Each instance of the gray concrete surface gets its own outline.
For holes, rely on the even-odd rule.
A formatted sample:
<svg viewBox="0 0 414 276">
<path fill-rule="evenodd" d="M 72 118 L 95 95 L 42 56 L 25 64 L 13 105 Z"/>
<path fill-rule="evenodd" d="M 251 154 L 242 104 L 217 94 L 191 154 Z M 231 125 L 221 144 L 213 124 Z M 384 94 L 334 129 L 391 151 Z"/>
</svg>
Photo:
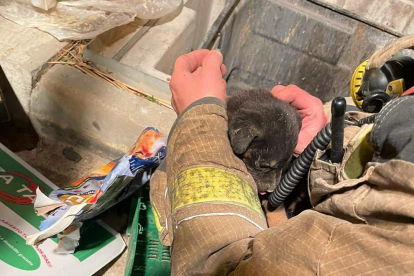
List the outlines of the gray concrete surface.
<svg viewBox="0 0 414 276">
<path fill-rule="evenodd" d="M 182 54 L 190 52 L 193 45 L 193 41 L 196 31 L 196 22 L 197 14 L 194 10 L 184 7 L 183 8 L 159 20 L 125 55 L 120 62 L 136 69 L 147 73 L 165 81 L 171 74 L 174 63 L 177 57 Z"/>
<path fill-rule="evenodd" d="M 220 13 L 224 6 L 225 1 L 221 0 L 199 1 L 201 0 L 186 0 L 182 8 L 160 19 L 125 55 L 120 62 L 136 69 L 147 73 L 156 77 L 164 81 L 171 75 L 176 58 L 185 53 L 197 48 L 204 38 L 208 30 Z"/>
<path fill-rule="evenodd" d="M 310 0 L 331 8 L 335 10 L 347 12 L 349 14 L 360 18 L 378 26 L 382 26 L 387 29 L 401 35 L 409 35 L 414 33 L 414 26 L 412 23 L 412 19 L 414 15 L 414 2 L 411 0 Z"/>
<path fill-rule="evenodd" d="M 102 80 L 93 78 L 71 67 L 64 65 L 56 65 L 42 78 L 38 85 L 33 91 L 30 117 L 41 134 L 60 140 L 70 144 L 88 149 L 94 152 L 100 150 L 114 157 L 126 151 L 136 140 L 144 129 L 149 126 L 158 128 L 163 134 L 167 135 L 176 117 L 175 112 L 169 109 L 147 100 L 147 99 L 117 88 Z"/>
<path fill-rule="evenodd" d="M 208 1 L 198 0 L 183 0 L 183 6 L 172 13 L 158 20 L 125 54 L 119 61 L 113 59 L 114 55 L 119 52 L 129 39 L 140 30 L 145 21 L 137 20 L 127 25 L 115 28 L 100 35 L 91 41 L 83 51 L 83 58 L 91 61 L 104 70 L 110 71 L 116 78 L 165 100 L 170 100 L 170 94 L 168 80 L 170 78 L 175 61 L 180 55 L 198 47 L 209 29 L 220 13 L 224 6 L 226 0 L 212 0 Z"/>
<path fill-rule="evenodd" d="M 26 28 L 10 21 L 0 16 L 0 63 L 16 94 L 25 111 L 29 113 L 30 105 L 30 96 L 34 80 L 40 76 L 42 70 L 47 62 L 67 44 L 64 42 L 60 42 L 50 35 L 46 33 L 33 28 Z"/>
<path fill-rule="evenodd" d="M 330 100 L 336 96 L 348 96 L 351 76 L 356 67 L 363 61 L 368 58 L 379 48 L 396 39 L 393 35 L 381 31 L 364 23 L 306 0 L 241 0 L 238 9 L 227 23 L 222 32 L 221 50 L 225 57 L 224 61 L 227 67 L 228 87 L 228 93 L 240 86 L 246 86 L 270 89 L 278 83 L 285 85 L 295 84 L 325 102 Z"/>
<path fill-rule="evenodd" d="M 91 153 L 90 151 L 86 151 L 81 148 L 75 147 L 53 140 L 42 138 L 34 150 L 17 152 L 16 154 L 21 158 L 28 163 L 57 186 L 62 187 L 68 185 L 72 182 L 108 163 L 111 159 L 105 153 L 101 152 Z M 64 148 L 70 146 L 82 157 L 82 160 L 76 163 L 66 158 L 62 153 Z"/>
</svg>

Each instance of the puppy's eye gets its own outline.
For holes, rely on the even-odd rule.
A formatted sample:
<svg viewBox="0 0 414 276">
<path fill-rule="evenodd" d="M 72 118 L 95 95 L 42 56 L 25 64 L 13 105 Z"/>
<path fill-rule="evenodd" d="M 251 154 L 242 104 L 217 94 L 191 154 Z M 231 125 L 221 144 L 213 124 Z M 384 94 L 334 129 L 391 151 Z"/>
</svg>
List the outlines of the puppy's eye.
<svg viewBox="0 0 414 276">
<path fill-rule="evenodd" d="M 273 160 L 269 162 L 261 162 L 259 165 L 260 169 L 267 171 L 269 170 L 276 169 L 277 167 L 277 162 Z"/>
<path fill-rule="evenodd" d="M 260 163 L 259 167 L 260 165 L 260 168 L 269 168 L 270 170 L 271 167 L 269 163 Z"/>
<path fill-rule="evenodd" d="M 264 172 L 268 172 L 272 170 L 273 169 L 270 165 L 269 163 L 260 163 L 259 167 L 258 169 Z"/>
</svg>

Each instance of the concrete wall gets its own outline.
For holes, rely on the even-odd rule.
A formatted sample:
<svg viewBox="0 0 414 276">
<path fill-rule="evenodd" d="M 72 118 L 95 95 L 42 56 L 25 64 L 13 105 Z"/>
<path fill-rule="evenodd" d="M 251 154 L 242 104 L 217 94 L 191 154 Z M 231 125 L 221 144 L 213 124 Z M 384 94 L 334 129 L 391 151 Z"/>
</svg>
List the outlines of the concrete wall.
<svg viewBox="0 0 414 276">
<path fill-rule="evenodd" d="M 95 152 L 100 151 L 117 156 L 127 150 L 136 140 L 144 129 L 149 126 L 158 128 L 163 134 L 167 135 L 176 117 L 175 112 L 169 109 L 149 101 L 144 98 L 120 89 L 104 81 L 93 78 L 71 67 L 63 65 L 56 65 L 43 77 L 32 94 L 32 100 L 31 117 L 38 130 L 43 134 L 73 145 L 77 147 L 86 148 Z"/>
<path fill-rule="evenodd" d="M 357 17 L 399 34 L 404 35 L 414 34 L 414 1 L 408 0 L 310 0 L 312 1 L 326 6 L 339 11 L 343 11 Z"/>
<path fill-rule="evenodd" d="M 343 95 L 348 95 L 350 78 L 354 69 L 377 49 L 397 38 L 361 22 L 305 0 L 252 0 L 243 2 L 234 17 L 228 22 L 224 31 L 221 45 L 228 71 L 229 92 L 240 87 L 258 87 L 270 89 L 277 84 L 296 84 L 324 101 L 330 101 L 334 96 Z"/>
<path fill-rule="evenodd" d="M 32 90 L 32 86 L 40 75 L 42 69 L 50 59 L 66 45 L 64 42 L 60 42 L 50 35 L 46 33 L 33 28 L 27 28 L 7 20 L 0 16 L 0 63 L 20 102 L 27 113 L 30 111 L 30 95 Z"/>
</svg>

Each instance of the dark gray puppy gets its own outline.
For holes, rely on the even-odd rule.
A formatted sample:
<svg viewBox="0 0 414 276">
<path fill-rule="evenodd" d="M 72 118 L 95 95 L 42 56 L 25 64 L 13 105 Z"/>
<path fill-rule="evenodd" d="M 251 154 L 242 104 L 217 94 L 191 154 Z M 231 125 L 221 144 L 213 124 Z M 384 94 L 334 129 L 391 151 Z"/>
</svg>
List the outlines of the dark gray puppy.
<svg viewBox="0 0 414 276">
<path fill-rule="evenodd" d="M 256 182 L 259 192 L 272 192 L 280 181 L 281 176 L 289 166 L 296 145 L 298 140 L 298 135 L 301 128 L 301 119 L 297 111 L 287 103 L 274 97 L 269 91 L 253 89 L 251 90 L 241 90 L 235 91 L 227 99 L 228 130 L 230 142 L 234 152 L 243 160 L 246 165 L 248 170 Z"/>
</svg>

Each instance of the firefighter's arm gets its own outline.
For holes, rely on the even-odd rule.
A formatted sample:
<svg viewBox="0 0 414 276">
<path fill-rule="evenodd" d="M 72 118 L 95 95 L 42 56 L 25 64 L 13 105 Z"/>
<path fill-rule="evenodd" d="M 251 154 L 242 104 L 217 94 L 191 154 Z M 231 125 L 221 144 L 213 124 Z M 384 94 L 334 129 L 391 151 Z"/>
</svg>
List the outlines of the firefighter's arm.
<svg viewBox="0 0 414 276">
<path fill-rule="evenodd" d="M 243 162 L 234 155 L 227 136 L 227 119 L 225 105 L 225 82 L 222 78 L 225 68 L 222 64 L 222 54 L 205 50 L 195 52 L 181 57 L 177 60 L 171 82 L 171 89 L 173 94 L 172 103 L 179 116 L 170 133 L 168 144 L 167 163 L 167 178 L 168 188 L 165 196 L 171 203 L 171 222 L 168 223 L 172 229 L 172 275 L 187 275 L 216 273 L 220 271 L 226 274 L 234 269 L 251 246 L 250 242 L 256 234 L 268 227 L 258 199 L 256 186 L 252 178 L 248 173 Z"/>
</svg>

